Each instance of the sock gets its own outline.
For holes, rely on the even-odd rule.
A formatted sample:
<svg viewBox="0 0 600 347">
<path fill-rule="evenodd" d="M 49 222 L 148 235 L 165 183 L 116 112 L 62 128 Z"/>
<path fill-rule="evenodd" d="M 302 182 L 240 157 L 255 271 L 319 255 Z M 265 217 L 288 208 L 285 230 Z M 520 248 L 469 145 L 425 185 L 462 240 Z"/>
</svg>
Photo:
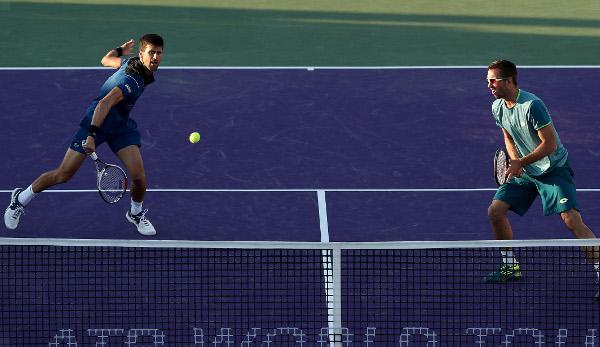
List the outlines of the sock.
<svg viewBox="0 0 600 347">
<path fill-rule="evenodd" d="M 517 265 L 518 263 L 514 256 L 512 250 L 501 250 L 503 261 L 504 264 L 513 265 Z"/>
<path fill-rule="evenodd" d="M 143 202 L 136 202 L 133 200 L 131 200 L 131 206 L 130 211 L 132 215 L 136 215 L 142 212 L 142 206 Z"/>
<path fill-rule="evenodd" d="M 596 271 L 596 273 L 600 281 L 600 261 L 599 263 L 595 263 L 594 266 L 594 267 Z"/>
<path fill-rule="evenodd" d="M 34 193 L 32 189 L 32 185 L 29 186 L 29 187 L 24 190 L 20 193 L 19 194 L 17 198 L 19 202 L 20 203 L 24 206 L 27 206 L 30 202 L 37 194 L 38 193 Z"/>
</svg>

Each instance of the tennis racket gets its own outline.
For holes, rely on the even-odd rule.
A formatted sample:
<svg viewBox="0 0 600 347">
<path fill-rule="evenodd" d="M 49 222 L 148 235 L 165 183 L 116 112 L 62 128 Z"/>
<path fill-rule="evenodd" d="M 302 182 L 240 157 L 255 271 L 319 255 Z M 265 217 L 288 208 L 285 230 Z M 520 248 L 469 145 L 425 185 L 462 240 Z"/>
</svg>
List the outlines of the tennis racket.
<svg viewBox="0 0 600 347">
<path fill-rule="evenodd" d="M 123 169 L 116 165 L 108 164 L 100 160 L 95 152 L 91 152 L 90 157 L 94 161 L 97 173 L 97 187 L 100 195 L 104 201 L 110 204 L 114 204 L 120 200 L 126 192 L 128 184 L 127 175 Z"/>
<path fill-rule="evenodd" d="M 509 157 L 507 153 L 502 147 L 496 150 L 494 158 L 494 177 L 496 182 L 498 186 L 505 184 L 507 180 L 507 173 L 509 165 Z"/>
</svg>

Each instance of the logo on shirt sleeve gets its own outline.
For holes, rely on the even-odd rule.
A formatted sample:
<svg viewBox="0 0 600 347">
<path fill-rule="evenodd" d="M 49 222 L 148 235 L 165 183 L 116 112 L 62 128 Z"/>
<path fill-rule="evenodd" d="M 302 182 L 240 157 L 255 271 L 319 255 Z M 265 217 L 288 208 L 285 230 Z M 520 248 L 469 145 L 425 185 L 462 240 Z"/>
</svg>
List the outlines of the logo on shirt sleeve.
<svg viewBox="0 0 600 347">
<path fill-rule="evenodd" d="M 125 84 L 126 90 L 127 88 L 128 93 L 132 93 L 131 87 L 127 84 Z"/>
</svg>

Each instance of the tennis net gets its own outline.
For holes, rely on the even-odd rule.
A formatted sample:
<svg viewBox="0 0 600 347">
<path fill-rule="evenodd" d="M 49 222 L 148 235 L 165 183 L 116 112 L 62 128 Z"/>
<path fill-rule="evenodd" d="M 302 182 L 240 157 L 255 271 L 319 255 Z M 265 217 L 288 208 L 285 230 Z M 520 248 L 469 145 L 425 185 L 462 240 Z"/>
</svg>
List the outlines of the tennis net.
<svg viewBox="0 0 600 347">
<path fill-rule="evenodd" d="M 20 239 L 0 238 L 0 345 L 7 346 L 414 346 L 548 345 L 563 346 L 598 346 L 600 342 L 600 303 L 593 297 L 599 291 L 598 276 L 592 260 L 600 240 L 463 241 L 439 242 L 335 243 L 148 241 L 100 240 Z M 520 267 L 521 278 L 503 283 L 491 283 L 484 280 L 500 261 L 500 248 L 513 250 Z"/>
</svg>

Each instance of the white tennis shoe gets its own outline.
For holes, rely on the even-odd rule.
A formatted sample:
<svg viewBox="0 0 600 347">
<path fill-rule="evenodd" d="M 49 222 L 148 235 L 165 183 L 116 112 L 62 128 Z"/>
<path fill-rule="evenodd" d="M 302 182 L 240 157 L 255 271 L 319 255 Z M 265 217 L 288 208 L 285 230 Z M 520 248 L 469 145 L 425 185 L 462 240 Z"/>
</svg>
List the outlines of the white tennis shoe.
<svg viewBox="0 0 600 347">
<path fill-rule="evenodd" d="M 5 211 L 4 217 L 4 221 L 7 228 L 13 230 L 17 228 L 19 222 L 20 216 L 25 213 L 25 208 L 18 200 L 18 194 L 24 190 L 21 188 L 17 188 L 12 191 L 11 197 L 11 201 L 9 205 Z"/>
<path fill-rule="evenodd" d="M 156 231 L 152 224 L 145 215 L 148 210 L 146 209 L 136 215 L 132 215 L 129 209 L 125 215 L 127 220 L 136 226 L 138 232 L 143 235 L 148 236 L 156 235 Z"/>
</svg>

